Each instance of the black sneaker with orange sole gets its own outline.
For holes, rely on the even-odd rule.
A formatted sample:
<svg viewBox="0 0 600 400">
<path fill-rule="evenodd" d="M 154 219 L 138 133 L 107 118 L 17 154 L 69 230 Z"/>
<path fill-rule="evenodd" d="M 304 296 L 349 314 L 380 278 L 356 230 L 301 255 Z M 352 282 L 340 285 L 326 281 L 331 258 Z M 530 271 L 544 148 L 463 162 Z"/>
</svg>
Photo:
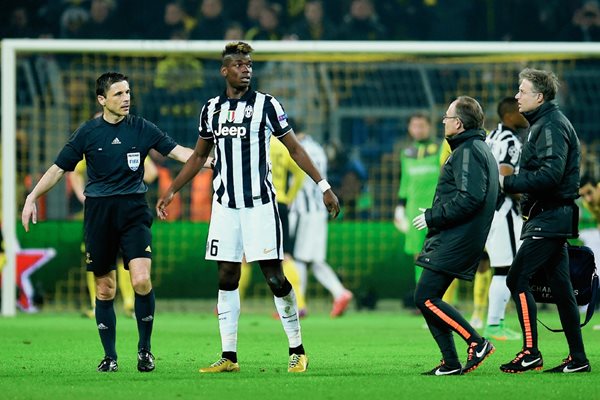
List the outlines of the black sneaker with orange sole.
<svg viewBox="0 0 600 400">
<path fill-rule="evenodd" d="M 472 342 L 468 348 L 468 352 L 467 361 L 463 370 L 465 374 L 473 371 L 480 366 L 483 361 L 488 357 L 495 352 L 495 348 L 492 343 L 488 340 L 484 338 L 482 343 Z"/>
<path fill-rule="evenodd" d="M 520 373 L 532 370 L 541 370 L 543 367 L 543 359 L 541 353 L 538 351 L 534 351 L 530 349 L 525 349 L 520 351 L 513 360 L 507 363 L 500 366 L 500 371 L 507 373 Z"/>
</svg>

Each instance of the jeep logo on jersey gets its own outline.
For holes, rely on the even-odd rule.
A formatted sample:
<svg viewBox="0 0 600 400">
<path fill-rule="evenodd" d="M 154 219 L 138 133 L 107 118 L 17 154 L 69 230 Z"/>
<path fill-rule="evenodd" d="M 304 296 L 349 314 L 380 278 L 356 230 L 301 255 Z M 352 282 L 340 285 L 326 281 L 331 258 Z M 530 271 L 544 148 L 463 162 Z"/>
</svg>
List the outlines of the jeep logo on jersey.
<svg viewBox="0 0 600 400">
<path fill-rule="evenodd" d="M 236 123 L 224 124 L 220 123 L 218 126 L 218 130 L 214 132 L 216 137 L 224 137 L 222 138 L 230 137 L 245 138 L 247 134 L 249 128 L 248 128 L 247 124 L 240 123 Z"/>
<path fill-rule="evenodd" d="M 136 153 L 127 153 L 127 160 L 129 168 L 133 171 L 137 171 L 140 165 L 141 157 L 139 152 L 134 152 Z"/>
</svg>

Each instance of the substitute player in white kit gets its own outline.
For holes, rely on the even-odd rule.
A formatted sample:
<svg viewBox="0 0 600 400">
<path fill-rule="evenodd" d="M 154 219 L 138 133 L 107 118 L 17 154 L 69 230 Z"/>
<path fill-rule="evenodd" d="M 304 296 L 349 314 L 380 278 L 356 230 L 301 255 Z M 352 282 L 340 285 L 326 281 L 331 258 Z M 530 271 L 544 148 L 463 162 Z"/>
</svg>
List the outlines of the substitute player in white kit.
<svg viewBox="0 0 600 400">
<path fill-rule="evenodd" d="M 290 222 L 290 234 L 293 244 L 293 255 L 300 278 L 300 287 L 305 295 L 308 277 L 308 268 L 310 268 L 318 282 L 324 286 L 331 294 L 334 300 L 330 316 L 335 318 L 340 316 L 344 313 L 353 297 L 352 293 L 343 286 L 338 277 L 326 260 L 328 229 L 328 214 L 322 199 L 322 195 L 318 185 L 307 176 L 300 190 L 290 208 L 289 218 Z M 323 176 L 327 176 L 327 156 L 321 145 L 308 135 L 299 132 L 298 139 Z"/>
<path fill-rule="evenodd" d="M 518 249 L 522 242 L 520 238 L 523 221 L 516 199 L 501 191 L 491 227 L 486 243 L 486 248 L 493 271 L 493 275 L 489 290 L 487 324 L 483 336 L 497 340 L 521 340 L 521 334 L 504 326 L 504 321 L 506 306 L 511 297 L 510 291 L 506 284 L 506 276 Z M 517 135 L 517 129 L 528 128 L 528 122 L 519 111 L 517 100 L 512 97 L 506 97 L 498 105 L 498 112 L 501 122 L 496 129 L 491 132 L 486 139 L 497 162 L 500 174 L 506 176 L 518 173 L 518 168 L 522 145 Z"/>
</svg>

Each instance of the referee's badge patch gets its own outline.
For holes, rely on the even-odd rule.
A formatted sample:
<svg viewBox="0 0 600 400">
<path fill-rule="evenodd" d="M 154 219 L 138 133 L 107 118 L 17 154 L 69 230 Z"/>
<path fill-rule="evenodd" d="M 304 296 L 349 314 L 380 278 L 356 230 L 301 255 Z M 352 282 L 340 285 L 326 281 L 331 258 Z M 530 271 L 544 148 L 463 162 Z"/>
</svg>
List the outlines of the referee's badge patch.
<svg viewBox="0 0 600 400">
<path fill-rule="evenodd" d="M 134 152 L 136 153 L 127 153 L 127 160 L 129 168 L 133 171 L 137 171 L 139 168 L 140 164 L 141 156 L 139 152 Z"/>
<path fill-rule="evenodd" d="M 253 109 L 252 105 L 247 105 L 244 110 L 244 116 L 245 118 L 249 118 L 252 117 L 253 113 Z"/>
</svg>

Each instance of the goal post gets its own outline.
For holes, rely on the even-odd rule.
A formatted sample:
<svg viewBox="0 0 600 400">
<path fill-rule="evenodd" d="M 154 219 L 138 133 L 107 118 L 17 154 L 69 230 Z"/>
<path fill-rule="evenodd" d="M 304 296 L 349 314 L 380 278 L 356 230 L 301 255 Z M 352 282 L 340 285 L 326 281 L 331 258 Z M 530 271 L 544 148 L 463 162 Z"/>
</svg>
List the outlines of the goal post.
<svg viewBox="0 0 600 400">
<path fill-rule="evenodd" d="M 292 92 L 284 105 L 289 104 L 297 117 L 311 114 L 311 128 L 321 139 L 342 140 L 345 120 L 354 117 L 396 118 L 400 120 L 416 110 L 439 112 L 447 99 L 443 96 L 470 94 L 469 90 L 484 90 L 490 101 L 510 91 L 516 92 L 516 75 L 504 78 L 502 90 L 480 89 L 479 77 L 495 73 L 493 65 L 509 63 L 511 67 L 498 73 L 504 74 L 525 66 L 558 65 L 567 70 L 579 60 L 584 64 L 592 60 L 593 79 L 586 81 L 582 74 L 577 83 L 591 85 L 600 74 L 600 43 L 425 42 L 289 41 L 258 41 L 250 43 L 255 50 L 253 57 L 259 65 L 274 60 L 279 64 L 265 67 L 260 78 L 262 83 L 276 95 L 278 90 Z M 80 86 L 94 78 L 96 73 L 111 68 L 131 76 L 128 69 L 135 68 L 132 84 L 142 89 L 158 80 L 147 76 L 150 70 L 154 73 L 158 58 L 171 55 L 181 55 L 202 58 L 205 62 L 218 61 L 225 41 L 163 41 L 6 39 L 1 42 L 2 182 L 2 231 L 5 245 L 6 261 L 2 276 L 2 316 L 12 316 L 16 314 L 15 289 L 16 254 L 18 249 L 17 229 L 22 199 L 17 199 L 17 188 L 22 184 L 17 181 L 18 94 L 17 90 L 19 57 L 47 55 L 70 55 L 84 59 L 70 66 L 80 75 L 69 77 L 76 96 Z M 28 112 L 35 117 L 28 118 L 46 135 L 57 135 L 50 145 L 58 150 L 72 129 L 72 122 L 90 117 L 93 101 L 77 112 L 71 112 L 61 93 L 46 93 L 43 98 L 32 100 Z M 432 68 L 439 72 L 460 70 L 460 74 L 435 75 L 435 79 L 452 79 L 460 75 L 463 83 L 448 85 L 444 82 L 437 82 L 445 91 L 442 97 L 432 90 Z M 37 136 L 28 155 L 32 163 L 41 163 L 44 171 L 53 161 L 42 154 L 40 140 Z M 387 202 L 374 219 L 385 220 L 388 216 L 395 193 L 390 193 L 383 201 Z M 222 86 L 221 80 L 205 71 L 203 83 Z M 31 86 L 41 86 L 39 72 L 34 67 Z M 391 89 L 385 80 L 390 75 L 402 81 Z M 390 95 L 383 96 L 386 90 L 397 91 L 389 106 L 377 102 L 390 100 Z M 58 208 L 53 211 L 54 218 L 63 218 L 66 213 Z M 57 104 L 64 106 L 51 116 L 50 109 Z M 50 92 L 56 82 L 44 82 Z M 410 103 L 412 94 L 420 98 L 418 102 Z M 493 87 L 497 80 L 491 79 L 486 84 Z M 295 81 L 281 88 L 284 80 Z M 51 68 L 62 68 L 59 62 Z M 179 84 L 186 84 L 187 75 Z M 597 128 L 597 124 L 589 127 L 590 131 Z M 387 170 L 382 175 L 396 172 Z M 94 88 L 87 87 L 88 94 Z"/>
</svg>

